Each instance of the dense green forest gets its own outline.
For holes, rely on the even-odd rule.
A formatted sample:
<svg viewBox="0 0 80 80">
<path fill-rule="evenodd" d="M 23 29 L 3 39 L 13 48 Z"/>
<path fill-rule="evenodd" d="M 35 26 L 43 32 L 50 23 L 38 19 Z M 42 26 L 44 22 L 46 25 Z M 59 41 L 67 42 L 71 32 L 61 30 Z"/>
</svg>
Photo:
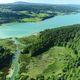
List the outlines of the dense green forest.
<svg viewBox="0 0 80 80">
<path fill-rule="evenodd" d="M 22 52 L 21 52 L 19 60 L 20 66 L 20 70 L 15 80 L 79 80 L 80 78 L 80 50 L 79 52 L 80 46 L 80 25 L 72 25 L 70 26 L 66 26 L 58 28 L 52 29 L 48 29 L 44 31 L 42 31 L 36 35 L 35 35 L 28 37 L 18 39 L 21 43 L 25 44 L 25 47 L 24 47 Z"/>
<path fill-rule="evenodd" d="M 40 21 L 53 17 L 57 15 L 64 14 L 68 14 L 76 12 L 78 12 L 80 8 L 72 5 L 73 6 L 65 5 L 50 5 L 46 4 L 48 5 L 42 4 L 32 4 L 34 3 L 30 4 L 32 3 L 18 4 L 19 3 L 15 4 L 17 3 L 13 3 L 11 4 L 0 4 L 0 24 L 4 23 L 15 22 L 33 22 Z"/>
</svg>

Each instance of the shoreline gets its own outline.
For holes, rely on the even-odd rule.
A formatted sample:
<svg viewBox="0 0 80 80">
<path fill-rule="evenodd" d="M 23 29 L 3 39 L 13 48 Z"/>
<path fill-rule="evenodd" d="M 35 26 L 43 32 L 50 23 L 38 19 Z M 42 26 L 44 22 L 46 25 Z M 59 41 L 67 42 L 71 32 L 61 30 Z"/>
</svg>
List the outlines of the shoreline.
<svg viewBox="0 0 80 80">
<path fill-rule="evenodd" d="M 34 23 L 44 21 L 51 18 L 58 16 L 59 16 L 63 15 L 61 16 L 68 15 L 75 14 L 79 14 L 80 12 L 76 12 L 66 13 L 61 13 L 57 12 L 57 15 L 52 16 L 44 19 L 44 17 L 42 20 L 38 21 L 18 21 L 8 22 L 0 23 L 0 26 L 11 23 Z"/>
</svg>

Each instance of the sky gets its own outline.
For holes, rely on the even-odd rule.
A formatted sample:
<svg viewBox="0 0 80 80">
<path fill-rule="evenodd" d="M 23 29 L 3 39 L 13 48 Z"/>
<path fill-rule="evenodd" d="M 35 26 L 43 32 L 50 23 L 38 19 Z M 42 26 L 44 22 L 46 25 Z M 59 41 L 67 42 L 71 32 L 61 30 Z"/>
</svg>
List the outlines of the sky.
<svg viewBox="0 0 80 80">
<path fill-rule="evenodd" d="M 49 4 L 47 3 L 52 4 L 80 4 L 80 0 L 0 0 L 0 3 L 10 3 L 18 1 L 24 1 L 34 3 L 46 3 Z"/>
</svg>

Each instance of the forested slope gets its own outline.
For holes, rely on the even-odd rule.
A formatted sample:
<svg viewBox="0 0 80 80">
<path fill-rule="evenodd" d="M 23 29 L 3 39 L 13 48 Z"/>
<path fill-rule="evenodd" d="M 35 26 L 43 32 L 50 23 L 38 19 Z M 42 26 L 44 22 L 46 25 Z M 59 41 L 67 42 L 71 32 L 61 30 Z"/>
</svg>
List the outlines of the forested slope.
<svg viewBox="0 0 80 80">
<path fill-rule="evenodd" d="M 18 79 L 19 80 L 19 79 L 24 80 L 54 80 L 79 80 L 80 78 L 80 50 L 79 52 L 80 46 L 80 25 L 74 25 L 70 26 L 67 26 L 53 29 L 49 29 L 41 32 L 35 36 L 33 36 L 26 38 L 19 39 L 19 41 L 20 41 L 26 45 L 26 46 L 21 53 L 19 60 L 21 67 L 20 65 L 20 70 L 18 76 L 17 75 L 16 80 Z"/>
</svg>

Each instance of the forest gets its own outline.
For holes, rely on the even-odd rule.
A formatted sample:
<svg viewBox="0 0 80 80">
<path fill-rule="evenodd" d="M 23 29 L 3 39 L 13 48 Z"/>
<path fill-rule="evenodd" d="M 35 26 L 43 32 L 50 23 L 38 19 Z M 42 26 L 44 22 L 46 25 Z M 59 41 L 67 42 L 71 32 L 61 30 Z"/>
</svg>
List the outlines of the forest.
<svg viewBox="0 0 80 80">
<path fill-rule="evenodd" d="M 26 45 L 26 47 L 24 47 L 22 52 L 21 52 L 19 60 L 20 66 L 20 70 L 17 76 L 16 75 L 16 80 L 46 80 L 72 80 L 70 79 L 75 80 L 73 79 L 78 80 L 80 79 L 79 72 L 80 74 L 80 51 L 79 53 L 80 45 L 80 25 L 70 25 L 72 26 L 68 26 L 52 29 L 48 29 L 44 31 L 42 31 L 38 34 L 35 37 L 34 35 L 29 37 L 26 37 L 18 39 L 20 42 Z"/>
</svg>

